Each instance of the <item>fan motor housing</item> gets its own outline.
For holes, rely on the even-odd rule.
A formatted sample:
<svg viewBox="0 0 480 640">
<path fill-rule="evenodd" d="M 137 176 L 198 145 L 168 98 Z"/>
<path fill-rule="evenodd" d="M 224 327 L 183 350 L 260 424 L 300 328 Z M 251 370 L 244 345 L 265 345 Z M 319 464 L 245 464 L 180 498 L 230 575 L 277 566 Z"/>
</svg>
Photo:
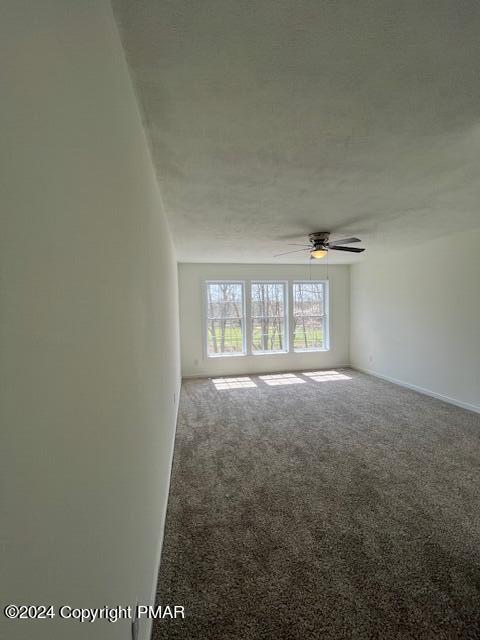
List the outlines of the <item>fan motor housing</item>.
<svg viewBox="0 0 480 640">
<path fill-rule="evenodd" d="M 309 238 L 312 244 L 315 249 L 321 249 L 325 247 L 326 243 L 328 243 L 330 232 L 316 232 L 309 234 Z"/>
</svg>

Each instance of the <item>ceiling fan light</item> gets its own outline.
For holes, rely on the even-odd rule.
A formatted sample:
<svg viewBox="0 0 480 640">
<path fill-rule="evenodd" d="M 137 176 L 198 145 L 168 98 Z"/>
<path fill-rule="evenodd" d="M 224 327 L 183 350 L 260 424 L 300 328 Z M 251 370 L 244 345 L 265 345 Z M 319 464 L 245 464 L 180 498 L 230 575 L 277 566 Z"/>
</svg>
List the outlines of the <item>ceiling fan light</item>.
<svg viewBox="0 0 480 640">
<path fill-rule="evenodd" d="M 321 249 L 314 249 L 316 250 L 312 250 L 310 254 L 311 258 L 319 260 L 320 259 L 324 258 L 327 254 L 327 250 Z"/>
</svg>

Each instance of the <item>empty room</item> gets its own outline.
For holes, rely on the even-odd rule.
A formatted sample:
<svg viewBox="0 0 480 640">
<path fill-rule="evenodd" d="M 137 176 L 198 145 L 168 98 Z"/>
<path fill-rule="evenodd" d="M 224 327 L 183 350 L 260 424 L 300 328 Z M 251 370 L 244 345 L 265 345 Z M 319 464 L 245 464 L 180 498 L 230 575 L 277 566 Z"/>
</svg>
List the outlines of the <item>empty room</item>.
<svg viewBox="0 0 480 640">
<path fill-rule="evenodd" d="M 1 76 L 1 399 L 1 586 L 0 637 L 11 640 L 361 640 L 480 639 L 480 4 L 471 0 L 51 0 L 5 0 L 0 8 Z"/>
</svg>

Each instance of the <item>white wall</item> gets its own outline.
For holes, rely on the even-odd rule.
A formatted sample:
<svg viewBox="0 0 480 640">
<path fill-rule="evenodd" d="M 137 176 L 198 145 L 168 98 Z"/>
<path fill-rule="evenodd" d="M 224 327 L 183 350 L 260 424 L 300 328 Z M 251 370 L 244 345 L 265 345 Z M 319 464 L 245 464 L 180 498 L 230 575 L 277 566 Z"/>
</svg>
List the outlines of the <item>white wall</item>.
<svg viewBox="0 0 480 640">
<path fill-rule="evenodd" d="M 309 267 L 302 265 L 228 264 L 197 264 L 181 263 L 179 267 L 179 287 L 182 376 L 191 376 L 252 373 L 327 367 L 349 364 L 349 266 L 329 266 L 330 292 L 330 350 L 325 352 L 240 356 L 220 358 L 207 358 L 204 354 L 204 332 L 202 291 L 205 280 L 214 279 L 230 279 L 234 280 L 263 279 L 282 280 L 309 279 Z M 316 264 L 311 269 L 312 279 L 324 279 L 326 274 L 325 265 Z"/>
<path fill-rule="evenodd" d="M 480 230 L 454 235 L 427 243 L 416 245 L 399 252 L 383 255 L 351 267 L 351 361 L 353 366 L 417 387 L 470 408 L 480 408 Z"/>
<path fill-rule="evenodd" d="M 108 1 L 9 0 L 3 2 L 0 30 L 2 89 L 0 124 L 2 132 L 0 182 L 2 289 L 1 316 L 2 506 L 1 511 L 2 603 L 29 603 L 93 607 L 151 601 L 157 572 L 168 489 L 180 375 L 177 327 L 177 287 L 175 258 L 130 79 Z M 8 621 L 1 615 L 1 638 L 130 640 L 130 622 L 83 624 L 59 621 Z"/>
</svg>

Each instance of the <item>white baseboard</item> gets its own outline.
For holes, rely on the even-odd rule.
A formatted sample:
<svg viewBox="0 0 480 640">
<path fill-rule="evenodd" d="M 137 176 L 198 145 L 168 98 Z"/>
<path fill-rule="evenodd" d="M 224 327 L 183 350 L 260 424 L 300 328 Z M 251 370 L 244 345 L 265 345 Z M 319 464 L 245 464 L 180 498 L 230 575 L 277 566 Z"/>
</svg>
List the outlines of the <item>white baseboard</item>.
<svg viewBox="0 0 480 640">
<path fill-rule="evenodd" d="M 350 365 L 352 369 L 362 372 L 387 381 L 423 394 L 443 401 L 480 414 L 480 406 L 475 405 L 455 399 L 450 397 L 398 379 L 382 374 L 372 370 Z"/>
<path fill-rule="evenodd" d="M 150 602 L 141 602 L 138 604 L 151 605 L 155 605 L 156 597 L 163 547 L 164 535 L 169 496 L 170 496 L 170 490 L 176 434 L 178 421 L 181 387 L 181 378 L 180 376 L 175 394 L 175 427 L 173 435 L 172 449 L 172 453 L 169 464 L 170 466 L 169 470 L 167 498 L 163 509 L 161 530 L 158 545 L 155 566 L 154 581 L 151 590 Z M 153 629 L 153 619 L 147 618 L 144 625 L 140 624 L 140 635 L 143 640 L 151 640 Z"/>
</svg>

